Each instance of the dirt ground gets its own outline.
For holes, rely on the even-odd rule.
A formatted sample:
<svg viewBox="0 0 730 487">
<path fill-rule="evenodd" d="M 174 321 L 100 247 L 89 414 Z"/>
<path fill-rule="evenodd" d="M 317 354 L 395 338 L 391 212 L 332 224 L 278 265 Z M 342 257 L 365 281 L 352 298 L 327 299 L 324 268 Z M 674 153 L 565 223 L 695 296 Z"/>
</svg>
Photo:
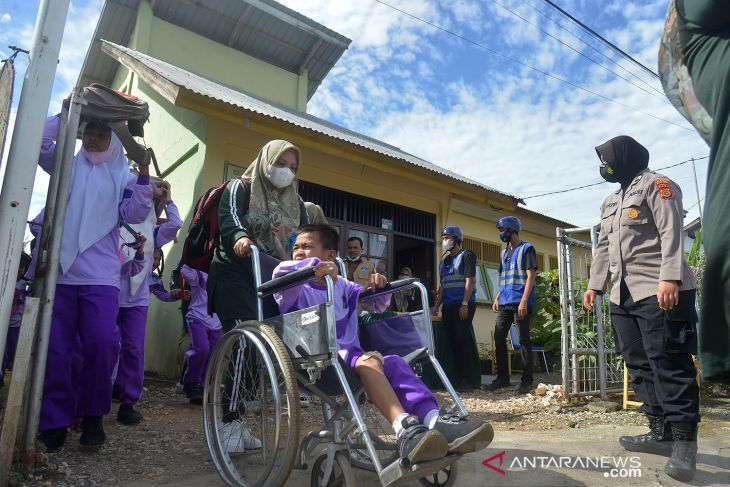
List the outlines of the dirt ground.
<svg viewBox="0 0 730 487">
<path fill-rule="evenodd" d="M 72 431 L 62 452 L 47 456 L 47 466 L 27 472 L 17 465 L 10 485 L 35 487 L 42 486 L 89 486 L 173 484 L 195 476 L 214 472 L 206 448 L 202 430 L 202 415 L 200 406 L 189 405 L 184 396 L 175 393 L 173 383 L 150 379 L 146 382 L 144 395 L 137 407 L 146 417 L 137 426 L 122 426 L 115 421 L 117 403 L 113 405 L 112 414 L 105 418 L 107 444 L 98 451 L 88 452 L 81 449 L 78 443 L 79 431 Z M 555 435 L 563 436 L 576 428 L 586 428 L 592 425 L 614 425 L 622 428 L 636 426 L 636 433 L 643 432 L 644 416 L 635 410 L 608 412 L 595 412 L 588 409 L 586 402 L 566 403 L 556 397 L 549 399 L 532 395 L 519 395 L 510 388 L 499 392 L 475 391 L 461 395 L 464 404 L 474 417 L 486 420 L 493 424 L 498 438 L 500 431 L 555 431 Z M 714 431 L 719 428 L 727 430 L 730 425 L 730 394 L 719 390 L 712 394 L 706 393 L 702 396 L 702 421 L 699 433 Z M 321 421 L 321 412 L 315 397 L 309 408 L 302 410 L 305 431 Z M 536 383 L 557 384 L 561 379 L 555 375 L 537 374 Z M 447 397 L 445 393 L 438 393 L 440 402 Z"/>
</svg>

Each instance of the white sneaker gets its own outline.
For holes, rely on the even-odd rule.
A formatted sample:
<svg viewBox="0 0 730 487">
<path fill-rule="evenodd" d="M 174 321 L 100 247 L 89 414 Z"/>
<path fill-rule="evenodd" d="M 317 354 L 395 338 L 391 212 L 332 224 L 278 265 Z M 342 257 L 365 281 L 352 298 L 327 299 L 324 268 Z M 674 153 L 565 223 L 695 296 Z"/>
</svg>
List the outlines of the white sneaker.
<svg viewBox="0 0 730 487">
<path fill-rule="evenodd" d="M 177 382 L 175 386 L 175 393 L 180 394 L 184 394 L 184 389 L 183 391 L 184 386 L 185 385 L 180 382 Z"/>
<path fill-rule="evenodd" d="M 219 432 L 222 444 L 228 453 L 240 453 L 248 449 L 260 449 L 262 446 L 262 442 L 252 434 L 249 428 L 244 425 L 239 421 L 232 421 L 223 425 Z"/>
</svg>

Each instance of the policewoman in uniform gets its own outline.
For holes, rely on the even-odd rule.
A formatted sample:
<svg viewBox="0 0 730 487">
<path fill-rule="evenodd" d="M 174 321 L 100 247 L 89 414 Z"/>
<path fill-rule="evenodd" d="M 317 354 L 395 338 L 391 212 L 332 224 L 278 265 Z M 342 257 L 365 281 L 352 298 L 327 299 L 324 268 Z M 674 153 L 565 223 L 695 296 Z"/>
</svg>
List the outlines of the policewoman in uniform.
<svg viewBox="0 0 730 487">
<path fill-rule="evenodd" d="M 454 226 L 445 226 L 441 233 L 442 249 L 445 254 L 440 265 L 440 285 L 435 306 L 431 309 L 434 315 L 442 304 L 442 324 L 454 368 L 454 378 L 450 378 L 459 391 L 464 391 L 480 387 L 481 379 L 477 346 L 472 323 L 476 308 L 476 257 L 473 252 L 462 248 L 463 234 L 461 228 Z"/>
<path fill-rule="evenodd" d="M 680 188 L 666 177 L 648 169 L 649 154 L 647 149 L 629 136 L 618 136 L 597 147 L 596 151 L 601 162 L 600 173 L 606 181 L 621 184 L 620 188 L 605 199 L 601 208 L 601 224 L 598 244 L 594 252 L 588 288 L 584 296 L 584 307 L 593 311 L 596 295 L 603 293 L 610 275 L 610 312 L 619 347 L 631 377 L 632 387 L 643 402 L 641 409 L 648 417 L 650 432 L 644 435 L 620 437 L 619 442 L 627 450 L 671 456 L 664 469 L 667 475 L 686 482 L 694 477 L 697 446 L 697 425 L 699 421 L 699 393 L 692 353 L 696 353 L 696 340 L 695 279 L 683 252 L 683 214 Z"/>
<path fill-rule="evenodd" d="M 512 324 L 516 323 L 519 331 L 522 372 L 521 382 L 517 389 L 518 393 L 529 393 L 533 388 L 533 357 L 529 330 L 530 326 L 529 317 L 535 296 L 535 283 L 537 267 L 537 257 L 534 247 L 520 238 L 521 222 L 516 216 L 505 216 L 496 223 L 500 239 L 508 245 L 502 253 L 500 265 L 500 288 L 492 306 L 493 311 L 498 313 L 495 328 L 495 342 L 497 369 L 497 377 L 488 387 L 489 391 L 510 386 L 510 378 L 508 374 L 508 356 L 506 340 Z"/>
</svg>

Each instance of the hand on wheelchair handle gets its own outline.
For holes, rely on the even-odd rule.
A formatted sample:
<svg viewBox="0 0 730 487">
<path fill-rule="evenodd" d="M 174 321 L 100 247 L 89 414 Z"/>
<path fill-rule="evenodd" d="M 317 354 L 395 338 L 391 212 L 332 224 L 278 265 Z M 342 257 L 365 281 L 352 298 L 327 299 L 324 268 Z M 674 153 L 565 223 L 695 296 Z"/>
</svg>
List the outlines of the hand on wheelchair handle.
<svg viewBox="0 0 730 487">
<path fill-rule="evenodd" d="M 327 275 L 330 275 L 333 281 L 333 283 L 336 282 L 339 272 L 338 266 L 334 262 L 324 261 L 320 261 L 314 268 L 315 276 L 319 278 L 323 278 Z"/>
<path fill-rule="evenodd" d="M 238 239 L 234 245 L 234 251 L 237 256 L 242 257 L 246 257 L 250 256 L 251 250 L 251 245 L 253 245 L 253 241 L 247 237 L 242 237 Z"/>
</svg>

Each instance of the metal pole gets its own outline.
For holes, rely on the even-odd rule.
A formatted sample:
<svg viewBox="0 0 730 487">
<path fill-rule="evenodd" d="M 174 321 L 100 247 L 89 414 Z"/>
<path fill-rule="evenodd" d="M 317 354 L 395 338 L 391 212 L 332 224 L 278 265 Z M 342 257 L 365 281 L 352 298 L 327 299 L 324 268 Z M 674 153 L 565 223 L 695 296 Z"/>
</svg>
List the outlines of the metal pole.
<svg viewBox="0 0 730 487">
<path fill-rule="evenodd" d="M 606 376 L 605 334 L 604 325 L 602 317 L 602 301 L 601 296 L 597 296 L 594 308 L 594 313 L 597 330 L 598 365 L 600 398 L 606 400 L 606 390 L 607 389 Z M 594 252 L 598 242 L 598 226 L 593 226 L 590 233 L 591 237 L 592 252 Z"/>
<path fill-rule="evenodd" d="M 38 327 L 38 334 L 35 355 L 35 366 L 33 371 L 24 439 L 23 451 L 27 453 L 35 450 L 35 437 L 38 426 L 46 367 L 48 345 L 51 328 L 51 322 L 58 272 L 62 237 L 67 205 L 77 130 L 83 100 L 76 89 L 71 95 L 68 119 L 66 129 L 61 167 L 54 167 L 54 171 L 60 171 L 59 180 L 51 229 L 49 233 L 48 265 L 41 297 L 41 309 Z"/>
<path fill-rule="evenodd" d="M 33 161 L 37 160 L 40 149 L 43 128 L 48 109 L 69 4 L 69 0 L 42 0 L 39 7 L 30 55 L 30 61 L 24 77 L 2 190 L 0 194 L 0 286 L 0 350 L 4 350 L 24 235 L 27 217 L 29 210 L 36 167 Z"/>
<path fill-rule="evenodd" d="M 567 301 L 566 292 L 565 277 L 566 273 L 564 268 L 565 262 L 563 239 L 564 235 L 563 229 L 557 227 L 556 232 L 558 263 L 560 290 L 561 334 L 561 361 L 562 365 L 561 369 L 563 388 L 563 395 L 567 400 L 570 396 L 569 389 L 569 374 L 568 369 L 569 365 L 568 350 L 568 336 L 567 316 L 566 309 L 568 305 Z"/>
<path fill-rule="evenodd" d="M 695 163 L 695 158 L 691 158 L 694 177 L 694 182 L 696 191 L 698 210 L 699 210 L 700 226 L 703 227 L 703 219 L 702 208 L 699 189 L 696 170 Z"/>
</svg>

